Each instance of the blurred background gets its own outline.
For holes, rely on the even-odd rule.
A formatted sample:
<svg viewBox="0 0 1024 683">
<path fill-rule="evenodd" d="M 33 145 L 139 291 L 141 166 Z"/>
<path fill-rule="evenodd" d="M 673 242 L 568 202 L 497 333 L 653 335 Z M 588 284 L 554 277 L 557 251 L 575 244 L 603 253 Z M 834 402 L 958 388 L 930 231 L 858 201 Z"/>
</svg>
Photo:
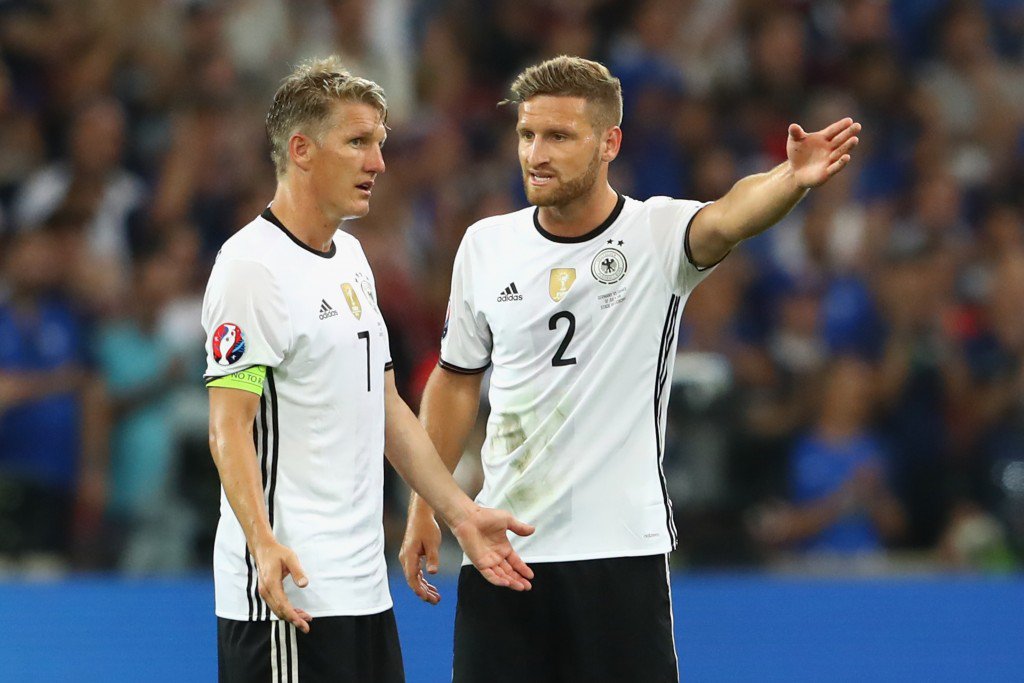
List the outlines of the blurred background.
<svg viewBox="0 0 1024 683">
<path fill-rule="evenodd" d="M 718 198 L 743 176 L 784 161 L 787 124 L 795 120 L 811 131 L 849 114 L 864 125 L 853 163 L 772 230 L 738 248 L 692 296 L 682 317 L 665 465 L 681 541 L 672 563 L 683 579 L 741 572 L 802 577 L 1008 577 L 1019 598 L 1024 554 L 1024 6 L 1022 0 L 648 0 L 0 0 L 0 576 L 9 597 L 43 578 L 65 588 L 88 576 L 208 578 L 220 489 L 207 447 L 201 298 L 220 243 L 264 209 L 275 188 L 262 121 L 278 83 L 303 58 L 332 53 L 387 90 L 390 108 L 387 167 L 368 217 L 344 226 L 360 239 L 375 272 L 401 392 L 414 407 L 437 354 L 453 256 L 465 229 L 476 219 L 525 207 L 515 149 L 514 114 L 495 105 L 522 67 L 562 52 L 600 59 L 623 81 L 625 144 L 611 171 L 613 186 L 631 197 Z M 391 562 L 401 540 L 407 491 L 391 476 L 385 521 Z M 468 489 L 480 485 L 472 451 L 458 473 Z M 443 566 L 454 573 L 459 557 L 451 544 Z M 11 614 L 0 599 L 0 623 Z"/>
</svg>

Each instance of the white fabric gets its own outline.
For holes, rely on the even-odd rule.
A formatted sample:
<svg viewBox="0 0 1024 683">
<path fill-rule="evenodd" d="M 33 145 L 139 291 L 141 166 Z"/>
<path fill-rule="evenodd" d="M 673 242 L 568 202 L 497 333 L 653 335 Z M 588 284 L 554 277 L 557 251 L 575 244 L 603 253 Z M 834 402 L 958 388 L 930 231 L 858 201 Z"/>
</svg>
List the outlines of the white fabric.
<svg viewBox="0 0 1024 683">
<path fill-rule="evenodd" d="M 486 479 L 477 500 L 483 505 L 505 508 L 538 529 L 533 536 L 511 540 L 527 562 L 560 561 L 666 553 L 674 547 L 675 535 L 661 465 L 665 413 L 674 360 L 679 313 L 688 295 L 708 273 L 693 266 L 684 252 L 684 234 L 702 203 L 658 197 L 642 202 L 627 198 L 613 222 L 574 242 L 555 241 L 537 229 L 534 208 L 479 221 L 466 232 L 455 262 L 447 322 L 441 346 L 441 365 L 455 371 L 478 371 L 493 363 L 489 392 L 491 410 L 481 457 Z"/>
<path fill-rule="evenodd" d="M 260 415 L 256 419 L 257 456 L 267 471 L 266 494 L 277 540 L 295 550 L 309 577 L 309 586 L 299 589 L 286 579 L 286 591 L 293 605 L 315 616 L 375 614 L 391 607 L 383 549 L 384 374 L 390 359 L 387 329 L 377 306 L 373 276 L 357 239 L 339 231 L 333 239 L 338 251 L 328 259 L 296 243 L 285 231 L 261 216 L 226 241 L 211 274 L 203 306 L 203 325 L 206 332 L 207 380 L 258 365 L 268 366 Z M 214 566 L 217 616 L 239 620 L 267 618 L 269 612 L 257 597 L 251 558 L 247 558 L 244 535 L 222 491 L 221 516 L 215 546 Z M 233 363 L 218 362 L 213 356 L 213 336 L 223 323 L 240 328 L 245 350 Z"/>
</svg>

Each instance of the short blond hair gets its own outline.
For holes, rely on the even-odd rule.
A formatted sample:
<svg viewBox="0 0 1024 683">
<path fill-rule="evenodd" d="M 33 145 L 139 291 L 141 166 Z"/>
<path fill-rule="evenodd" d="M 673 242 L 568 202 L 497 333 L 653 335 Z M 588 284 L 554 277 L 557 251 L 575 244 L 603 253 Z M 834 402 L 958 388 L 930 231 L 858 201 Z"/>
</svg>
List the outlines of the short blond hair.
<svg viewBox="0 0 1024 683">
<path fill-rule="evenodd" d="M 339 57 L 332 55 L 325 58 L 307 60 L 301 64 L 286 78 L 278 89 L 266 118 L 266 130 L 271 149 L 271 156 L 278 177 L 282 177 L 287 170 L 289 138 L 296 132 L 301 132 L 321 142 L 332 110 L 332 105 L 337 102 L 356 102 L 368 104 L 380 112 L 382 122 L 387 119 L 387 105 L 384 90 L 375 82 L 351 75 L 342 65 Z"/>
<path fill-rule="evenodd" d="M 574 56 L 561 55 L 525 69 L 511 84 L 509 97 L 499 104 L 519 104 L 539 95 L 578 97 L 585 99 L 592 112 L 592 120 L 596 127 L 604 128 L 621 125 L 623 108 L 621 83 L 604 65 L 598 62 Z"/>
</svg>

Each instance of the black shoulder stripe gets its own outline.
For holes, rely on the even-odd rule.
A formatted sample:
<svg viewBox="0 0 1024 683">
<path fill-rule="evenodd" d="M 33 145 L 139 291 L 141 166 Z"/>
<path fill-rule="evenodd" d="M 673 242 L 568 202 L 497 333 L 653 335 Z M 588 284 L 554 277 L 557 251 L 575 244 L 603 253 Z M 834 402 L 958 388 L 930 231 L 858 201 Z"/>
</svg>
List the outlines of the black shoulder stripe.
<svg viewBox="0 0 1024 683">
<path fill-rule="evenodd" d="M 460 374 L 472 375 L 481 373 L 488 369 L 491 364 L 489 361 L 487 365 L 480 368 L 474 369 L 467 369 L 450 363 L 440 358 L 438 365 L 446 370 Z"/>
<path fill-rule="evenodd" d="M 704 271 L 714 267 L 723 261 L 728 255 L 724 256 L 716 263 L 706 266 L 699 266 L 694 260 L 691 249 L 690 240 L 690 229 L 696 216 L 708 205 L 705 205 L 696 211 L 687 223 L 684 233 L 684 249 L 687 260 L 699 271 Z"/>
</svg>

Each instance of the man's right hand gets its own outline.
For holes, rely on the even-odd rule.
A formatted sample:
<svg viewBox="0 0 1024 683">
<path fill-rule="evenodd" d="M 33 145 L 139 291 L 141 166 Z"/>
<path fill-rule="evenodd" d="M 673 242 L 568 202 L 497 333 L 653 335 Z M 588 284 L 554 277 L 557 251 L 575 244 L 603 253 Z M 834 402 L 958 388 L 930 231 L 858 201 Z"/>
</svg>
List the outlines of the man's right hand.
<svg viewBox="0 0 1024 683">
<path fill-rule="evenodd" d="M 309 583 L 296 554 L 289 548 L 275 541 L 269 541 L 259 545 L 253 552 L 259 575 L 259 594 L 271 609 L 280 619 L 291 623 L 304 633 L 309 633 L 312 617 L 305 611 L 292 606 L 285 593 L 283 585 L 284 578 L 290 574 L 296 586 L 303 589 Z"/>
<path fill-rule="evenodd" d="M 440 600 L 439 591 L 426 580 L 422 568 L 422 558 L 426 558 L 426 571 L 431 574 L 437 574 L 439 567 L 439 550 L 441 542 L 441 532 L 432 512 L 423 502 L 417 499 L 410 507 L 405 535 L 399 555 L 400 562 L 407 582 L 416 595 L 426 602 L 436 605 Z"/>
</svg>

